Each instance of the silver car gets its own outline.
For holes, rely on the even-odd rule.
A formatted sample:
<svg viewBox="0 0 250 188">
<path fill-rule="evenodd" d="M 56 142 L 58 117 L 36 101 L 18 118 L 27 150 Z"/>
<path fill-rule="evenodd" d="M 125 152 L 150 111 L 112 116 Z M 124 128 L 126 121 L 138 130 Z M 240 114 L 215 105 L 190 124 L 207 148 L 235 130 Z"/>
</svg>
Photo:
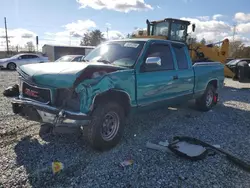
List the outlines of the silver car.
<svg viewBox="0 0 250 188">
<path fill-rule="evenodd" d="M 24 53 L 22 54 L 18 54 L 13 56 L 9 58 L 0 59 L 0 68 L 6 68 L 10 70 L 15 70 L 17 66 L 18 67 L 25 64 L 39 63 L 48 62 L 48 57 L 43 56 L 38 54 L 32 53 Z"/>
<path fill-rule="evenodd" d="M 56 60 L 55 62 L 78 62 L 82 61 L 82 58 L 86 57 L 83 55 L 66 55 L 64 56 L 63 56 Z"/>
</svg>

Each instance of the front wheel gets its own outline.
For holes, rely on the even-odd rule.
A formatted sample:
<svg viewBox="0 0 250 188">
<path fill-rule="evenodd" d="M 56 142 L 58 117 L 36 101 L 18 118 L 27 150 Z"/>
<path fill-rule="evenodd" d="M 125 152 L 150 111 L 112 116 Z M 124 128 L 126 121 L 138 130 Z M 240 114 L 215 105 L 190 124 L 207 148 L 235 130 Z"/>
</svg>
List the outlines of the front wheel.
<svg viewBox="0 0 250 188">
<path fill-rule="evenodd" d="M 121 139 L 123 133 L 124 127 L 125 116 L 123 108 L 117 103 L 115 102 L 108 102 L 106 103 L 98 104 L 92 114 L 92 119 L 91 124 L 86 127 L 85 136 L 87 136 L 87 139 L 93 148 L 99 150 L 108 150 L 112 148 L 118 144 Z"/>
<path fill-rule="evenodd" d="M 16 68 L 16 64 L 12 62 L 8 64 L 7 67 L 9 70 L 15 70 Z"/>
<path fill-rule="evenodd" d="M 196 104 L 199 109 L 199 110 L 204 111 L 208 111 L 216 104 L 218 99 L 218 95 L 216 94 L 216 90 L 214 86 L 211 84 L 209 84 L 206 89 L 204 93 L 200 98 L 196 99 Z"/>
</svg>

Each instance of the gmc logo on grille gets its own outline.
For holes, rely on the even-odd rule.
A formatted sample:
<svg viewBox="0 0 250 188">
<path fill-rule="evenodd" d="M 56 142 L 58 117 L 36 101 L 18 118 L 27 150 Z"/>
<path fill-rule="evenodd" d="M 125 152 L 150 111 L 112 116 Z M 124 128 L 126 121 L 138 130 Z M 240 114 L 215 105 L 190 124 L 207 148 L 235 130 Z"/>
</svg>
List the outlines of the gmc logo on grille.
<svg viewBox="0 0 250 188">
<path fill-rule="evenodd" d="M 33 97 L 38 97 L 38 92 L 31 90 L 27 88 L 26 88 L 24 92 L 26 95 Z"/>
</svg>

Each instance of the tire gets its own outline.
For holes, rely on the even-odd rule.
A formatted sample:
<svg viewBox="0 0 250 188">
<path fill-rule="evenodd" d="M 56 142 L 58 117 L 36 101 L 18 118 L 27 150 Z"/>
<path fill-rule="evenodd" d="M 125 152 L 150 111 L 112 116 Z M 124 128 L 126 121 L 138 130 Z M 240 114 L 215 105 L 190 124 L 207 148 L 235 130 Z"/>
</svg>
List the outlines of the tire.
<svg viewBox="0 0 250 188">
<path fill-rule="evenodd" d="M 92 120 L 90 124 L 86 127 L 85 131 L 85 135 L 92 148 L 102 151 L 111 149 L 119 143 L 122 137 L 123 132 L 125 123 L 125 116 L 124 109 L 116 102 L 104 102 L 106 103 L 101 103 L 97 105 L 92 114 Z M 111 124 L 113 118 L 113 126 L 106 124 L 106 129 L 104 124 L 106 120 L 108 124 L 108 119 L 109 119 Z M 106 130 L 110 126 L 111 126 L 109 130 Z"/>
<path fill-rule="evenodd" d="M 42 124 L 40 127 L 39 131 L 39 135 L 42 139 L 46 139 L 46 137 L 50 136 L 52 133 L 53 129 L 53 125 L 52 125 L 48 123 L 44 123 L 46 124 Z"/>
<path fill-rule="evenodd" d="M 8 62 L 7 68 L 10 70 L 16 70 L 16 64 L 12 62 L 10 62 L 9 64 Z"/>
<path fill-rule="evenodd" d="M 206 89 L 204 93 L 200 98 L 196 99 L 196 105 L 200 111 L 202 111 L 206 112 L 210 110 L 211 110 L 211 109 L 217 102 L 217 100 L 218 96 L 217 96 L 215 87 L 211 84 L 209 84 Z M 216 97 L 216 101 L 215 99 Z"/>
</svg>

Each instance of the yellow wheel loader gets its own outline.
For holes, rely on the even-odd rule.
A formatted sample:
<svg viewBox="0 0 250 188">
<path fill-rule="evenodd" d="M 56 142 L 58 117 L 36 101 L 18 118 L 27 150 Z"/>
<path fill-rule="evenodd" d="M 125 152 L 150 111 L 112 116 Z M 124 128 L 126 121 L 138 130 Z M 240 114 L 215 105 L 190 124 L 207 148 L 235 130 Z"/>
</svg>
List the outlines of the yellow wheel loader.
<svg viewBox="0 0 250 188">
<path fill-rule="evenodd" d="M 235 74 L 226 66 L 226 62 L 228 57 L 229 47 L 229 40 L 225 39 L 222 41 L 212 44 L 205 45 L 200 43 L 196 43 L 192 41 L 192 38 L 188 38 L 188 27 L 191 23 L 189 21 L 177 19 L 169 18 L 165 18 L 167 19 L 156 21 L 146 21 L 147 25 L 147 31 L 138 31 L 138 34 L 133 35 L 132 37 L 141 38 L 157 38 L 176 41 L 182 42 L 187 44 L 189 48 L 191 57 L 192 57 L 193 63 L 198 62 L 204 61 L 209 62 L 215 61 L 220 62 L 225 65 L 224 72 L 224 76 L 234 78 Z M 192 24 L 192 31 L 195 32 L 195 24 Z M 215 46 L 221 44 L 221 47 Z"/>
</svg>

